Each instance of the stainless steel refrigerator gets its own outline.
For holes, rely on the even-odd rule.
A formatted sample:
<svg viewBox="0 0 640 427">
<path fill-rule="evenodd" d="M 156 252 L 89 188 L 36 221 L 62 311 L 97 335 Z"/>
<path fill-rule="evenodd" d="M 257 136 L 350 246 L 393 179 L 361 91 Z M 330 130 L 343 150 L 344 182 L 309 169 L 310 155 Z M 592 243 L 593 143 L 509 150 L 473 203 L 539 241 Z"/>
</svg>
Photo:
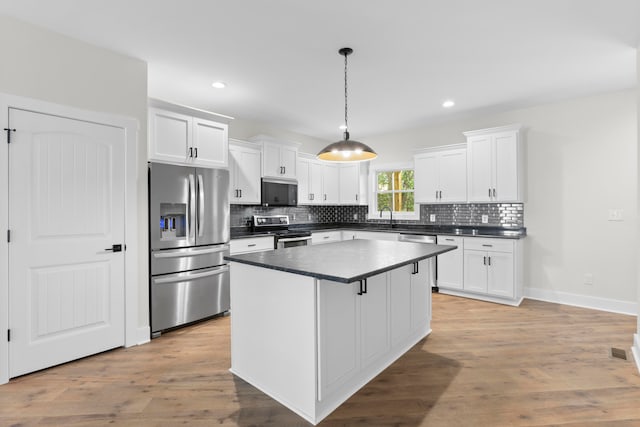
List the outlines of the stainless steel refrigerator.
<svg viewBox="0 0 640 427">
<path fill-rule="evenodd" d="M 230 228 L 229 185 L 229 171 L 222 169 L 211 169 L 149 163 L 149 175 L 150 303 L 152 336 L 157 336 L 161 331 L 228 311 L 230 306 L 229 295 L 229 268 L 223 257 L 229 253 Z"/>
</svg>

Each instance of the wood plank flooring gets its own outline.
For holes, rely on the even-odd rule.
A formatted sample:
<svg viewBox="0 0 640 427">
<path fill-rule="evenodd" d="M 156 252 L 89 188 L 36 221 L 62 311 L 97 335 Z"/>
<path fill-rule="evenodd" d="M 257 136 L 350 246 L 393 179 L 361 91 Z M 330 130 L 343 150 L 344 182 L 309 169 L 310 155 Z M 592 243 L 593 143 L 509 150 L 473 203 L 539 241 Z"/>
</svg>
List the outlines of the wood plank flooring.
<svg viewBox="0 0 640 427">
<path fill-rule="evenodd" d="M 319 425 L 328 426 L 640 426 L 640 376 L 633 362 L 610 358 L 610 347 L 626 349 L 629 358 L 636 321 L 634 317 L 528 300 L 518 308 L 435 294 L 433 304 L 433 333 L 346 402 Z M 21 425 L 92 426 L 111 425 L 134 426 L 309 426 L 301 418 L 246 383 L 230 375 L 229 333 L 230 317 L 222 317 L 166 334 L 146 345 L 127 349 L 119 349 L 18 378 L 0 387 L 0 426 Z"/>
</svg>

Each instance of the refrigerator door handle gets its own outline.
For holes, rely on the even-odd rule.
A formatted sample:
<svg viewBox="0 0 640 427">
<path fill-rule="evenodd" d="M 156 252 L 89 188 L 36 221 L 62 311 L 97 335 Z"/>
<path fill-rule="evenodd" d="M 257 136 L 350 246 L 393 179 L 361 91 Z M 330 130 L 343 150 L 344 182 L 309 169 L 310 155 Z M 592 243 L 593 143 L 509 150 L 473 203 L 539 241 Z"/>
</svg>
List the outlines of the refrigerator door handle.
<svg viewBox="0 0 640 427">
<path fill-rule="evenodd" d="M 203 175 L 198 174 L 198 185 L 197 189 L 198 193 L 198 212 L 197 219 L 198 237 L 202 237 L 203 233 L 204 209 L 205 209 L 204 202 L 204 188 Z"/>
<path fill-rule="evenodd" d="M 208 277 L 218 275 L 229 271 L 229 266 L 221 266 L 201 272 L 193 273 L 190 272 L 173 274 L 167 277 L 157 278 L 153 280 L 155 284 L 175 283 L 176 282 L 187 281 L 195 279 Z"/>
<path fill-rule="evenodd" d="M 194 174 L 189 174 L 189 210 L 189 222 L 190 220 L 189 229 L 189 236 L 193 243 L 195 243 L 195 237 L 196 213 L 195 184 L 195 179 Z"/>
<path fill-rule="evenodd" d="M 182 249 L 175 250 L 156 252 L 152 252 L 152 256 L 157 259 L 166 258 L 176 258 L 183 257 L 198 256 L 207 254 L 223 252 L 229 250 L 229 245 L 222 245 L 214 248 L 200 249 L 193 249 L 186 251 Z"/>
</svg>

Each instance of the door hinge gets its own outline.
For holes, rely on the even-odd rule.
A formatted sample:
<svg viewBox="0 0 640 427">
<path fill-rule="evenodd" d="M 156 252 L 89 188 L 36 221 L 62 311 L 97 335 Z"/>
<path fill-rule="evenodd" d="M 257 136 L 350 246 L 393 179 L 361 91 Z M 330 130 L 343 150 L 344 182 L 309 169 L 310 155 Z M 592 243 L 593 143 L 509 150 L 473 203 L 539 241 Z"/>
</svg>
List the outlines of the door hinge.
<svg viewBox="0 0 640 427">
<path fill-rule="evenodd" d="M 11 231 L 9 230 L 7 230 L 7 242 L 8 242 L 12 241 L 10 240 L 11 236 Z"/>
<path fill-rule="evenodd" d="M 7 132 L 7 143 L 10 144 L 11 142 L 11 132 L 15 132 L 16 130 L 17 129 L 4 128 L 3 130 Z"/>
<path fill-rule="evenodd" d="M 11 340 L 11 332 L 9 328 L 7 331 L 7 341 L 10 342 Z"/>
</svg>

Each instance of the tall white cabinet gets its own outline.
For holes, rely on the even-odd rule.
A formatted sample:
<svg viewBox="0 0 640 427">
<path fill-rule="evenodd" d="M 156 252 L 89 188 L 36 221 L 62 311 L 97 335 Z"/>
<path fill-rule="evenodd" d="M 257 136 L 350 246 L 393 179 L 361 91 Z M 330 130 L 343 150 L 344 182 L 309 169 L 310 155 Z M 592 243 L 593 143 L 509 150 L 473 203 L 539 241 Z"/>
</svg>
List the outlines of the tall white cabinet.
<svg viewBox="0 0 640 427">
<path fill-rule="evenodd" d="M 260 204 L 261 200 L 261 148 L 254 143 L 250 143 L 238 140 L 231 139 L 229 142 L 229 160 L 230 182 L 230 202 L 233 204 Z"/>
<path fill-rule="evenodd" d="M 422 150 L 414 155 L 414 166 L 415 200 L 419 203 L 448 203 L 467 202 L 467 171 L 466 144 L 448 146 L 436 147 Z"/>
<path fill-rule="evenodd" d="M 233 118 L 152 99 L 149 102 L 149 124 L 148 157 L 150 161 L 174 164 L 184 164 L 203 167 L 228 167 L 228 123 Z"/>
<path fill-rule="evenodd" d="M 260 143 L 262 150 L 262 176 L 273 178 L 297 179 L 297 164 L 299 143 L 279 140 L 275 138 L 263 135 L 259 135 L 248 139 L 252 142 Z"/>
<path fill-rule="evenodd" d="M 521 124 L 464 132 L 467 139 L 467 189 L 469 202 L 525 202 L 525 159 L 524 144 Z"/>
</svg>

